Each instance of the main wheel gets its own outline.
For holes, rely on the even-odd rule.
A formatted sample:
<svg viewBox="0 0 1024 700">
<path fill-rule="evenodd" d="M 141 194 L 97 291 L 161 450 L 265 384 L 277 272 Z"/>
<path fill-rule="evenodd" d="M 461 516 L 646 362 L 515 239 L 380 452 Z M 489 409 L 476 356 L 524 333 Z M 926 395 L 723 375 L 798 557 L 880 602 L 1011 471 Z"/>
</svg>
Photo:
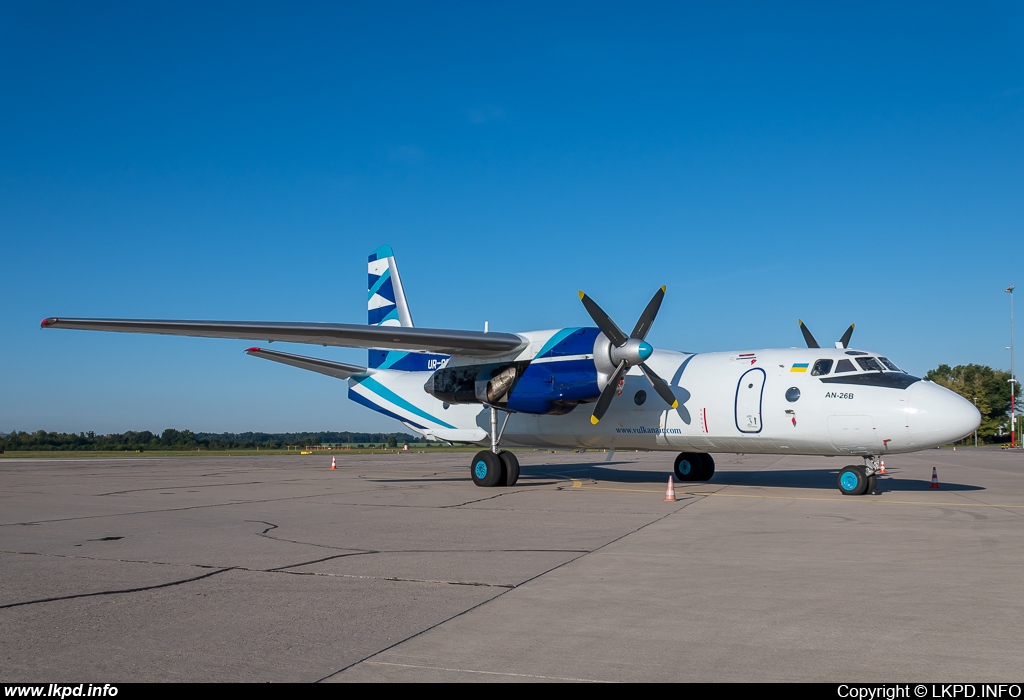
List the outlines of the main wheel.
<svg viewBox="0 0 1024 700">
<path fill-rule="evenodd" d="M 701 455 L 696 453 L 680 453 L 675 460 L 674 469 L 676 478 L 682 481 L 699 481 L 704 479 L 705 466 Z"/>
<path fill-rule="evenodd" d="M 504 477 L 503 484 L 509 487 L 514 486 L 518 480 L 520 472 L 520 467 L 518 459 L 514 453 L 507 451 L 501 451 L 498 455 L 504 466 Z"/>
<path fill-rule="evenodd" d="M 710 480 L 713 476 L 715 472 L 715 462 L 711 455 L 706 453 L 701 453 L 700 455 L 703 465 L 704 472 L 700 480 L 705 481 Z"/>
<path fill-rule="evenodd" d="M 838 486 L 840 491 L 845 495 L 861 495 L 865 493 L 868 487 L 868 481 L 865 468 L 859 465 L 852 465 L 844 467 L 839 473 L 838 478 Z"/>
<path fill-rule="evenodd" d="M 867 479 L 867 486 L 864 493 L 871 494 L 875 494 L 879 493 L 877 487 L 877 474 L 871 474 Z"/>
<path fill-rule="evenodd" d="M 504 464 L 500 457 L 489 450 L 483 450 L 474 456 L 471 466 L 471 474 L 475 485 L 483 487 L 494 487 L 504 480 Z"/>
</svg>

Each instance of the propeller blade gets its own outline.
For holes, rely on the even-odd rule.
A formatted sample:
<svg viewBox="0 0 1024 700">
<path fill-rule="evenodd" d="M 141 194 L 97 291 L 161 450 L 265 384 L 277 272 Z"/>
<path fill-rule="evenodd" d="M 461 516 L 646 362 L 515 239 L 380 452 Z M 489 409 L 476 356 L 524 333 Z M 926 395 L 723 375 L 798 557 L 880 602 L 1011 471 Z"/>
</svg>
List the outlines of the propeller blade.
<svg viewBox="0 0 1024 700">
<path fill-rule="evenodd" d="M 583 304 L 591 317 L 597 326 L 612 343 L 615 347 L 620 347 L 625 344 L 628 338 L 601 308 L 588 296 L 583 291 L 579 291 L 579 296 Z"/>
<path fill-rule="evenodd" d="M 650 329 L 663 301 L 667 287 L 663 285 L 655 294 L 641 315 L 636 324 L 629 338 L 644 340 Z"/>
<path fill-rule="evenodd" d="M 627 363 L 622 360 L 604 388 L 597 402 L 591 418 L 591 423 L 595 426 L 604 415 L 616 393 L 618 383 L 625 372 L 627 368 Z"/>
<path fill-rule="evenodd" d="M 855 324 L 851 324 L 842 337 L 839 342 L 840 342 L 843 348 L 848 348 L 854 329 Z"/>
<path fill-rule="evenodd" d="M 808 348 L 820 348 L 820 346 L 811 333 L 801 320 L 798 320 L 800 328 Z"/>
<path fill-rule="evenodd" d="M 660 397 L 673 409 L 678 408 L 678 403 L 667 383 L 644 363 L 638 365 Z"/>
</svg>

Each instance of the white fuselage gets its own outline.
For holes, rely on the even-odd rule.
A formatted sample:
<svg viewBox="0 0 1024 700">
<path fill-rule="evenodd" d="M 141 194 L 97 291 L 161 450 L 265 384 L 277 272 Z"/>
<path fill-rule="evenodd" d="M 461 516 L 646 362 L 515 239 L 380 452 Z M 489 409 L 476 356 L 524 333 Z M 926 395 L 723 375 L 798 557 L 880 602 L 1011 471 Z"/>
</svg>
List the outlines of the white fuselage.
<svg viewBox="0 0 1024 700">
<path fill-rule="evenodd" d="M 668 382 L 680 405 L 670 410 L 636 366 L 628 372 L 621 391 L 597 426 L 590 423 L 592 404 L 583 403 L 566 415 L 511 414 L 501 440 L 502 445 L 545 447 L 637 449 L 674 451 L 868 456 L 910 452 L 948 443 L 970 434 L 980 423 L 980 414 L 969 401 L 938 385 L 895 371 L 866 371 L 856 365 L 852 372 L 811 373 L 820 360 L 855 362 L 859 356 L 879 358 L 879 354 L 836 348 L 793 348 L 692 354 L 657 350 L 647 364 Z M 419 413 L 407 425 L 429 436 L 447 440 L 490 444 L 490 410 L 478 404 L 447 405 L 421 389 L 430 372 L 384 372 L 376 373 L 372 379 L 412 403 Z M 410 415 L 399 406 L 386 404 L 395 416 Z"/>
</svg>

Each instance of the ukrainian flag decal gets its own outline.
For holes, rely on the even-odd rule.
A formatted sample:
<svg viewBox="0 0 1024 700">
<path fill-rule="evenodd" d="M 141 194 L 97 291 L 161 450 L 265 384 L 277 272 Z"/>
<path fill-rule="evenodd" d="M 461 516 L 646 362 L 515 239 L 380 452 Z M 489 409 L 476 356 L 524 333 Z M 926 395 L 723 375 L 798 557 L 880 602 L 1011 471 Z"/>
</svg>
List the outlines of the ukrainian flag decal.
<svg viewBox="0 0 1024 700">
<path fill-rule="evenodd" d="M 806 372 L 808 367 L 809 363 L 794 363 L 791 368 L 791 372 Z"/>
</svg>

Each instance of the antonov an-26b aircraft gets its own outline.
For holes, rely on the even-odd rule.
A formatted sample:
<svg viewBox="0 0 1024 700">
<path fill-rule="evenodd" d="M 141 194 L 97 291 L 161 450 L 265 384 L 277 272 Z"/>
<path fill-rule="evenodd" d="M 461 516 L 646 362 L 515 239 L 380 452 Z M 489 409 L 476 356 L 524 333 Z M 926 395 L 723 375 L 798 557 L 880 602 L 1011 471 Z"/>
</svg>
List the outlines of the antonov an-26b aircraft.
<svg viewBox="0 0 1024 700">
<path fill-rule="evenodd" d="M 872 493 L 882 457 L 931 448 L 965 437 L 979 426 L 980 414 L 971 402 L 938 385 L 907 374 L 883 355 L 848 348 L 853 325 L 833 348 L 821 348 L 805 325 L 799 323 L 808 347 L 691 354 L 655 349 L 645 341 L 664 297 L 665 286 L 657 291 L 628 336 L 592 299 L 580 291 L 580 299 L 596 326 L 516 333 L 415 328 L 391 248 L 384 245 L 369 256 L 368 325 L 172 320 L 46 318 L 41 327 L 243 339 L 367 348 L 370 356 L 366 367 L 253 347 L 245 351 L 253 356 L 348 380 L 350 399 L 397 420 L 430 439 L 488 446 L 473 457 L 469 471 L 479 487 L 514 486 L 519 476 L 519 460 L 500 445 L 558 448 L 642 449 L 679 452 L 673 469 L 680 481 L 711 480 L 716 465 L 708 452 L 856 456 L 864 461 L 839 470 L 838 489 L 845 495 Z"/>
</svg>

